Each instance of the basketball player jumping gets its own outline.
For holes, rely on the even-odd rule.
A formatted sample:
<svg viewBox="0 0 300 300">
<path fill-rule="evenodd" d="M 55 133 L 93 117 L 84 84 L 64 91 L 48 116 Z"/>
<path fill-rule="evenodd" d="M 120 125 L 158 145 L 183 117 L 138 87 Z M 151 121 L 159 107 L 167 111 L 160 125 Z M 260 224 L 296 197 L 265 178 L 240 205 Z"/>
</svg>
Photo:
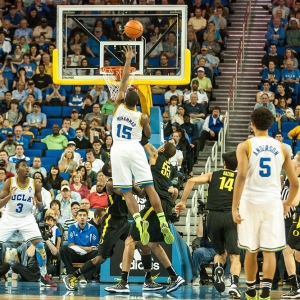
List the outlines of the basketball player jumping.
<svg viewBox="0 0 300 300">
<path fill-rule="evenodd" d="M 114 188 L 120 188 L 125 198 L 129 210 L 133 216 L 140 235 L 141 244 L 147 245 L 150 238 L 147 230 L 149 225 L 148 221 L 142 221 L 139 211 L 137 203 L 132 193 L 132 174 L 134 177 L 136 185 L 140 186 L 144 188 L 156 213 L 160 223 L 160 229 L 164 237 L 164 241 L 168 244 L 174 243 L 174 237 L 170 230 L 158 195 L 153 186 L 153 180 L 150 168 L 148 164 L 144 150 L 140 143 L 143 130 L 146 137 L 150 138 L 151 132 L 148 115 L 137 112 L 136 107 L 139 101 L 139 95 L 135 92 L 131 91 L 126 94 L 130 70 L 130 64 L 132 59 L 135 55 L 130 46 L 124 47 L 124 52 L 126 59 L 125 63 L 119 91 L 115 100 L 115 107 L 112 124 L 112 136 L 114 142 L 111 151 L 112 176 L 113 180 Z"/>
<path fill-rule="evenodd" d="M 291 159 L 287 149 L 278 141 L 268 136 L 268 130 L 274 122 L 274 118 L 272 114 L 268 109 L 262 108 L 258 108 L 251 113 L 251 125 L 255 133 L 255 137 L 239 144 L 237 149 L 238 171 L 234 186 L 234 191 L 232 209 L 233 220 L 238 224 L 238 239 L 239 247 L 246 249 L 246 254 L 244 263 L 247 289 L 245 296 L 247 300 L 255 300 L 258 298 L 256 292 L 255 287 L 257 268 L 257 255 L 258 251 L 263 251 L 263 272 L 262 289 L 259 299 L 264 300 L 270 300 L 270 292 L 275 271 L 276 265 L 275 251 L 280 250 L 285 248 L 285 229 L 283 216 L 288 213 L 295 197 L 296 197 L 299 185 Z M 289 179 L 290 185 L 290 191 L 287 199 L 281 202 L 281 189 L 280 174 L 282 167 L 285 171 Z"/>
<path fill-rule="evenodd" d="M 35 247 L 37 260 L 40 268 L 41 274 L 40 283 L 45 286 L 56 287 L 57 285 L 53 282 L 52 282 L 47 274 L 46 264 L 47 260 L 46 253 L 39 228 L 32 213 L 32 208 L 35 203 L 39 207 L 43 207 L 40 185 L 36 184 L 34 180 L 29 177 L 29 168 L 28 163 L 24 160 L 17 161 L 16 168 L 17 176 L 7 179 L 4 184 L 0 197 L 0 208 L 6 206 L 4 214 L 0 221 L 0 243 L 6 242 L 13 234 L 17 229 L 21 233 L 25 241 L 31 241 Z"/>
</svg>

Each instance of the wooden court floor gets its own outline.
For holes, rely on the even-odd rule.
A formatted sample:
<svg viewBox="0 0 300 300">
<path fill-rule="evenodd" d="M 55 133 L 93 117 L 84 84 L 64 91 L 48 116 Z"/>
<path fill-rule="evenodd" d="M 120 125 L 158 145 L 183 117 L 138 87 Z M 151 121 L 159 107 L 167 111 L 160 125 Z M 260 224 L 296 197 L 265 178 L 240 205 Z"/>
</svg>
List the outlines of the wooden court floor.
<svg viewBox="0 0 300 300">
<path fill-rule="evenodd" d="M 137 299 L 159 299 L 163 300 L 170 299 L 208 299 L 212 300 L 217 299 L 230 299 L 228 292 L 228 287 L 222 295 L 216 291 L 212 285 L 204 286 L 195 286 L 187 285 L 183 286 L 175 292 L 168 294 L 164 290 L 153 292 L 142 292 L 142 285 L 134 284 L 130 285 L 131 294 L 110 294 L 104 291 L 104 287 L 105 287 L 111 284 L 92 283 L 85 286 L 80 286 L 77 292 L 68 292 L 62 282 L 59 282 L 57 288 L 48 288 L 42 287 L 37 283 L 33 283 L 12 281 L 10 282 L 0 282 L 0 300 L 23 299 L 29 300 L 44 299 L 65 299 L 69 300 L 78 299 L 86 299 L 91 300 L 98 299 L 108 300 Z M 280 295 L 288 291 L 290 287 L 284 286 L 271 292 L 271 299 L 276 300 L 280 299 Z M 241 284 L 241 291 L 245 291 L 245 285 Z"/>
</svg>

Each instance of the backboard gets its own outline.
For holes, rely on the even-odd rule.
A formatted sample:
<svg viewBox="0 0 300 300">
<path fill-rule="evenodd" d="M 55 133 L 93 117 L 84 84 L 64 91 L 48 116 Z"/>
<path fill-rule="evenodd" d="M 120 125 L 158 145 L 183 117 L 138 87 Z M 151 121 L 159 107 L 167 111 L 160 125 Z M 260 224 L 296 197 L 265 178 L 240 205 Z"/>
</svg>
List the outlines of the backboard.
<svg viewBox="0 0 300 300">
<path fill-rule="evenodd" d="M 187 7 L 183 5 L 168 6 L 160 5 L 158 12 L 158 7 L 153 5 L 59 5 L 57 20 L 57 48 L 53 54 L 53 81 L 58 84 L 77 85 L 105 84 L 104 78 L 100 71 L 102 66 L 124 66 L 124 57 L 122 50 L 124 45 L 131 45 L 136 53 L 136 57 L 132 61 L 131 66 L 136 68 L 133 84 L 169 85 L 171 83 L 175 85 L 186 84 L 190 82 L 191 62 L 191 56 L 189 51 L 186 47 L 187 41 L 186 37 L 187 27 Z M 144 33 L 140 38 L 133 40 L 127 37 L 124 32 L 124 25 L 131 19 L 139 20 L 144 25 Z M 76 55 L 75 51 L 79 45 L 81 56 Z"/>
</svg>

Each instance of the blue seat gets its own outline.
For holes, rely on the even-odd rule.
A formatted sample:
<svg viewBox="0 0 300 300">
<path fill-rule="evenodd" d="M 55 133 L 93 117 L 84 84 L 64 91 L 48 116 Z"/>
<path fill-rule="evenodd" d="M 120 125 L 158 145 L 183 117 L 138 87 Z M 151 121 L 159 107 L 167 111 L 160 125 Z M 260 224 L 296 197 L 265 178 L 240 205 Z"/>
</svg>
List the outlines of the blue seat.
<svg viewBox="0 0 300 300">
<path fill-rule="evenodd" d="M 36 128 L 30 128 L 29 131 L 30 131 L 34 134 L 35 138 L 38 134 L 38 129 Z"/>
<path fill-rule="evenodd" d="M 71 116 L 71 112 L 74 108 L 77 109 L 80 114 L 81 108 L 81 107 L 65 106 L 63 106 L 62 111 L 62 115 L 63 119 L 65 117 L 69 117 Z"/>
<path fill-rule="evenodd" d="M 41 142 L 33 142 L 30 148 L 31 149 L 39 149 L 46 150 L 47 148 L 46 144 Z"/>
<path fill-rule="evenodd" d="M 86 159 L 86 150 L 76 150 L 76 152 L 80 154 L 84 162 Z"/>
<path fill-rule="evenodd" d="M 54 157 L 58 159 L 59 160 L 61 156 L 64 151 L 65 150 L 46 150 L 46 157 Z"/>
<path fill-rule="evenodd" d="M 300 124 L 297 122 L 282 122 L 282 132 L 288 133 L 289 131 L 293 129 Z"/>
<path fill-rule="evenodd" d="M 87 59 L 89 63 L 89 65 L 95 66 L 99 66 L 100 62 L 100 58 L 98 57 L 87 57 Z"/>
<path fill-rule="evenodd" d="M 47 124 L 46 128 L 53 128 L 51 127 L 55 124 L 58 124 L 61 129 L 62 125 L 62 119 L 60 118 L 51 118 L 53 119 L 49 118 L 51 119 L 47 119 Z"/>
<path fill-rule="evenodd" d="M 156 67 L 157 65 L 157 68 L 160 64 L 159 58 L 157 57 L 153 57 L 155 58 L 148 58 L 148 66 L 151 67 Z"/>
<path fill-rule="evenodd" d="M 42 163 L 43 167 L 45 165 L 57 165 L 58 161 L 60 157 L 42 157 Z"/>
<path fill-rule="evenodd" d="M 40 156 L 41 158 L 42 154 L 42 149 L 27 149 L 29 150 L 24 150 L 24 155 L 29 157 Z"/>
<path fill-rule="evenodd" d="M 165 97 L 164 99 L 164 94 L 154 94 L 153 96 L 152 94 L 152 99 L 153 105 L 164 106 L 166 106 Z"/>
<path fill-rule="evenodd" d="M 49 173 L 52 165 L 46 165 L 42 164 L 42 168 L 43 166 L 45 168 L 47 173 Z"/>
<path fill-rule="evenodd" d="M 70 174 L 68 173 L 60 173 L 60 175 L 64 180 L 68 180 L 69 182 Z"/>
<path fill-rule="evenodd" d="M 272 136 L 273 133 L 278 131 L 278 122 L 274 122 L 270 128 L 268 130 L 269 135 Z"/>
<path fill-rule="evenodd" d="M 46 128 L 42 129 L 42 132 L 41 132 L 43 136 L 51 135 L 52 133 L 52 129 L 48 128 Z"/>
<path fill-rule="evenodd" d="M 32 136 L 31 135 L 27 135 L 23 134 L 22 136 L 28 140 L 29 143 L 32 138 Z"/>
<path fill-rule="evenodd" d="M 47 118 L 57 117 L 61 117 L 62 115 L 62 107 L 60 106 L 42 106 L 41 108 L 41 112 L 47 115 Z"/>
<path fill-rule="evenodd" d="M 288 139 L 284 139 L 283 142 L 284 143 L 285 143 L 289 145 L 293 148 L 293 140 Z M 299 144 L 297 140 L 296 145 L 298 147 L 300 147 L 300 141 L 299 139 Z"/>
</svg>

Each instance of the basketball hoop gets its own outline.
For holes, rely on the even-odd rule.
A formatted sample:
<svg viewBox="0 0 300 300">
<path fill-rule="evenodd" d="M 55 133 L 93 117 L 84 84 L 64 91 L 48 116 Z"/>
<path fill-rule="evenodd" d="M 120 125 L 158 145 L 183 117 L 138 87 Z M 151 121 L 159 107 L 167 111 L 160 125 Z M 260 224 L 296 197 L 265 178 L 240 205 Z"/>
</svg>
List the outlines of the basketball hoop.
<svg viewBox="0 0 300 300">
<path fill-rule="evenodd" d="M 103 76 L 109 89 L 111 98 L 115 100 L 116 97 L 119 91 L 122 75 L 123 77 L 124 70 L 124 66 L 107 66 L 105 67 L 101 67 L 100 69 L 100 73 L 104 75 Z M 127 89 L 128 89 L 133 81 L 135 74 L 136 68 L 134 67 L 130 67 L 128 85 Z"/>
</svg>

